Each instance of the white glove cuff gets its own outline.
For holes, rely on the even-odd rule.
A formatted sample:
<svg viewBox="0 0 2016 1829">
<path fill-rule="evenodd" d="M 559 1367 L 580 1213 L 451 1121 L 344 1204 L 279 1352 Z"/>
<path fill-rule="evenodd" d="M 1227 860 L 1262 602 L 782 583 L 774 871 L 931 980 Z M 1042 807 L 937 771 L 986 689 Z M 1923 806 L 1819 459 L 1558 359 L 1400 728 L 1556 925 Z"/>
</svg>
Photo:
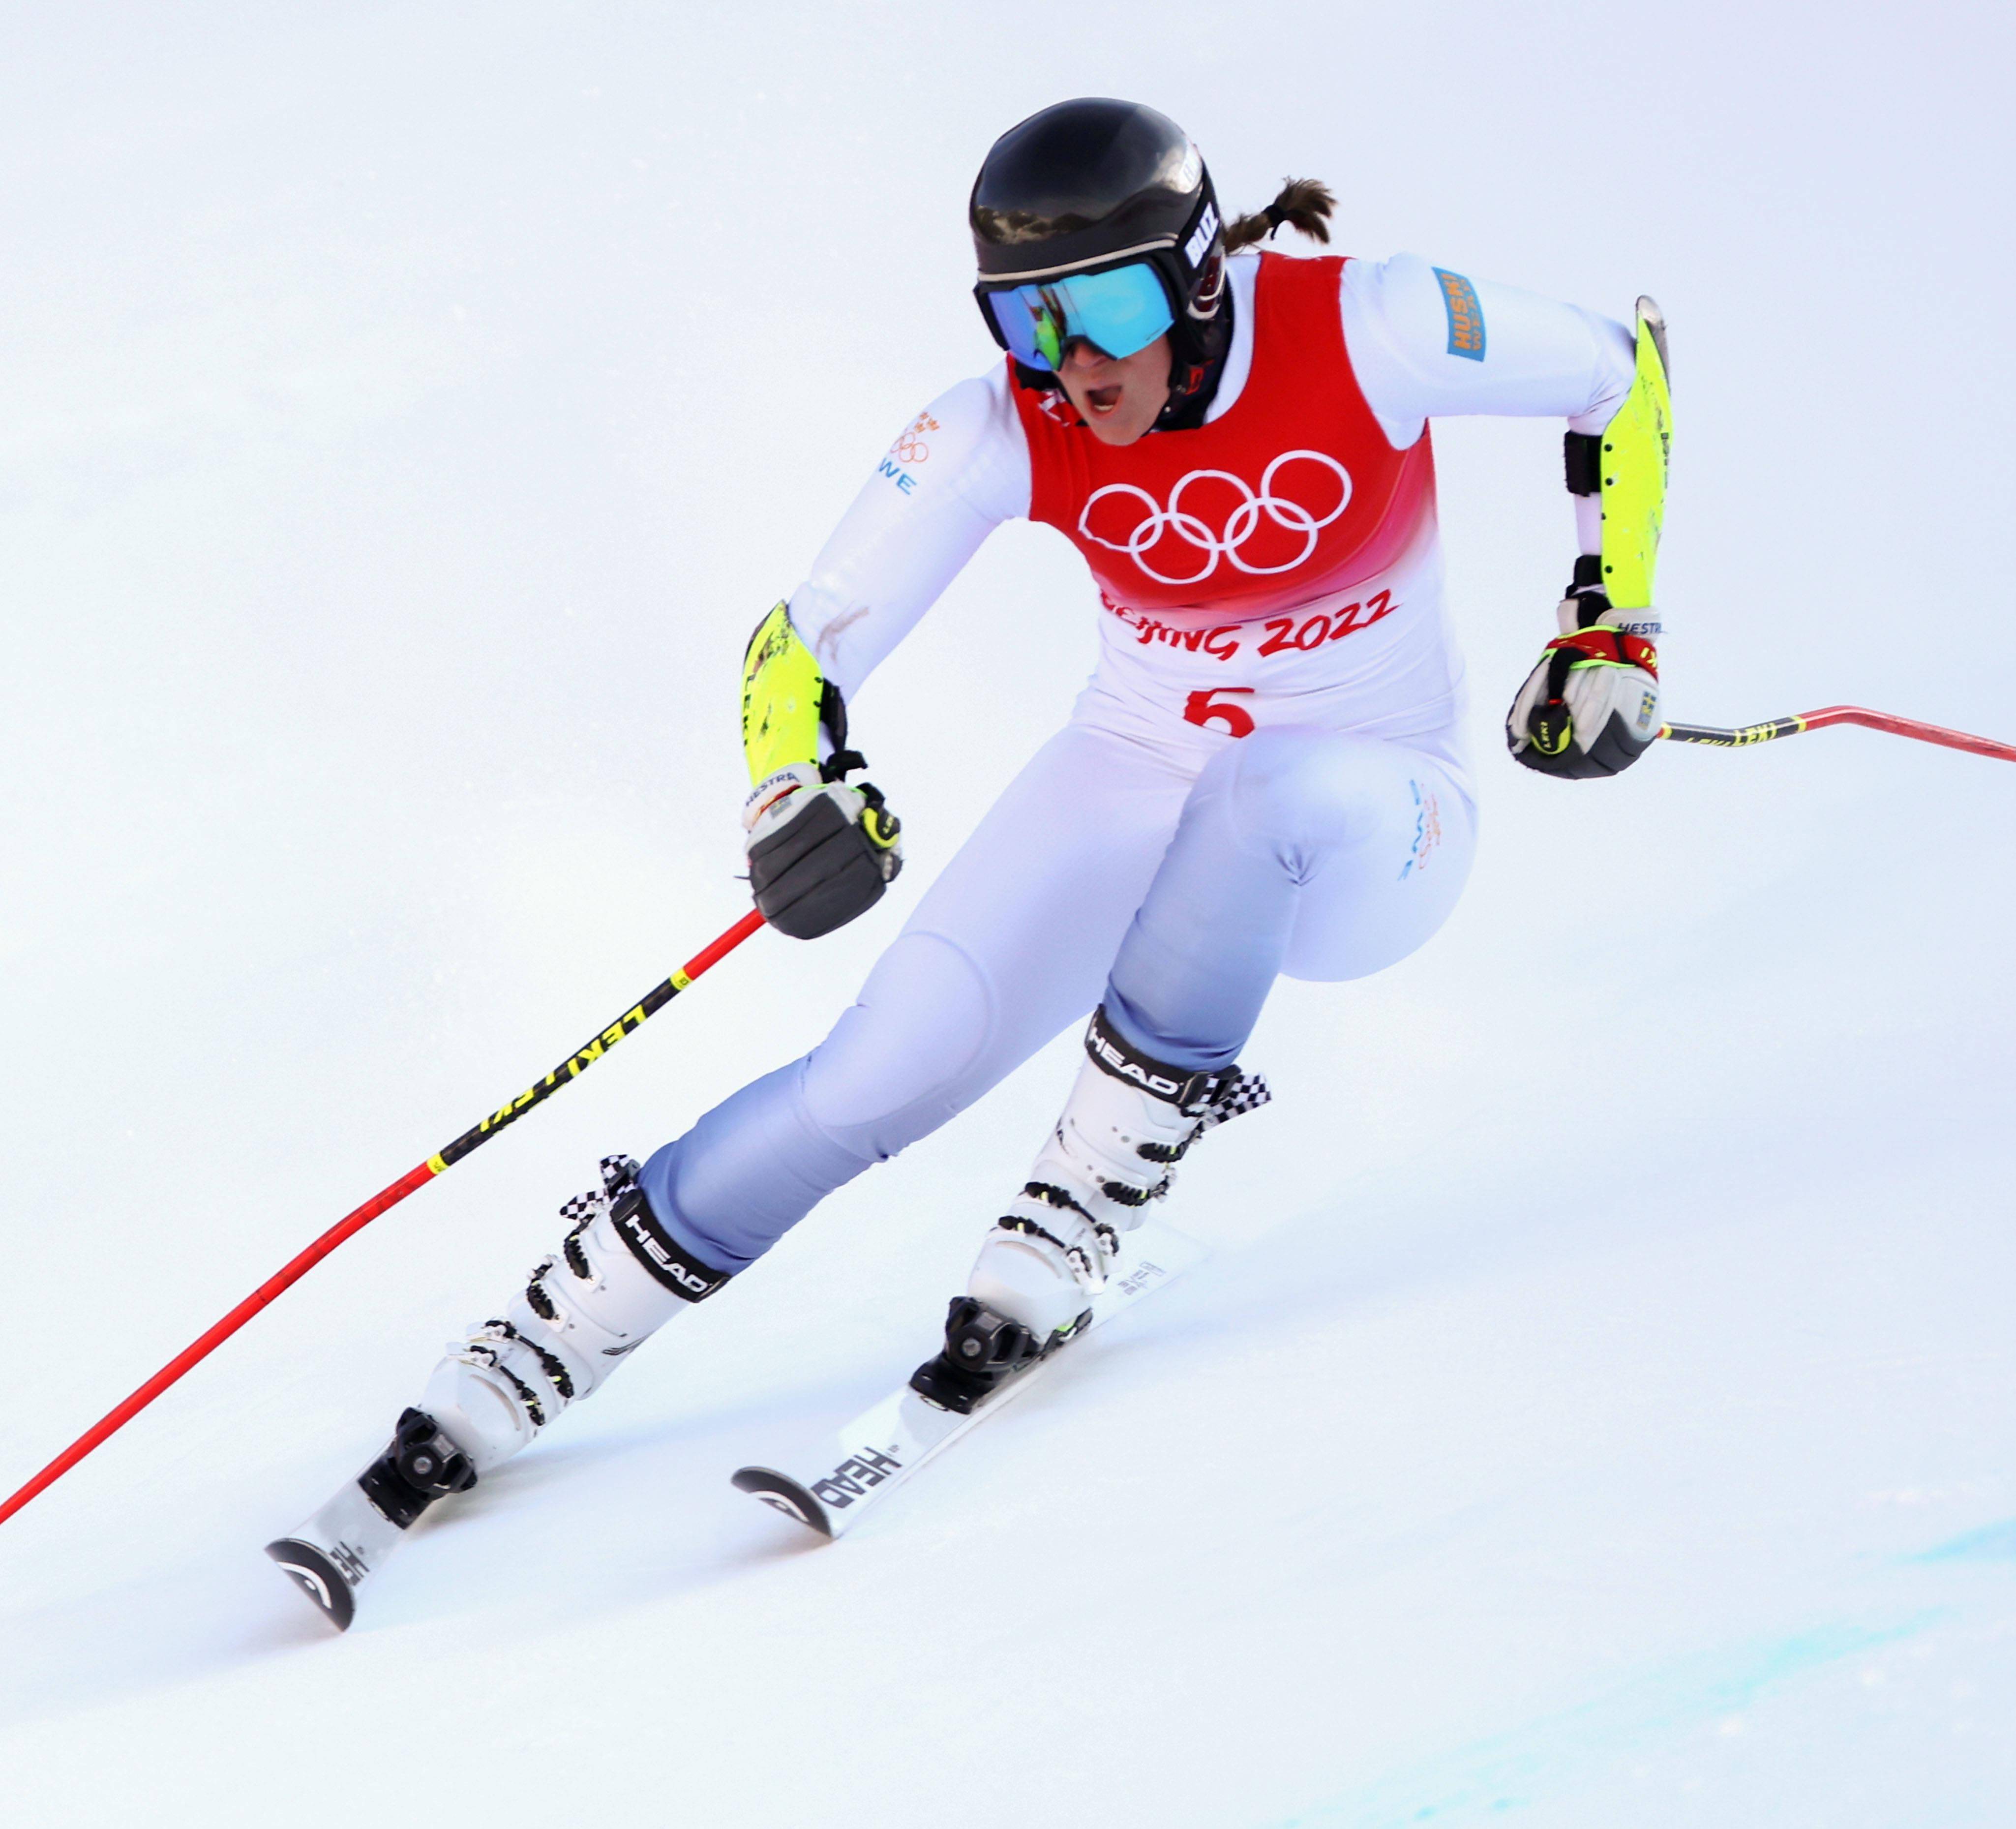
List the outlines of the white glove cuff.
<svg viewBox="0 0 2016 1829">
<path fill-rule="evenodd" d="M 1662 639 L 1665 632 L 1662 614 L 1656 607 L 1630 609 L 1611 608 L 1598 617 L 1598 625 L 1615 628 L 1621 632 L 1635 635 L 1653 643 L 1655 646 Z"/>
<path fill-rule="evenodd" d="M 1613 607 L 1602 612 L 1596 620 L 1596 626 L 1607 627 L 1640 636 L 1658 645 L 1665 635 L 1662 613 L 1655 607 L 1622 609 Z M 1557 608 L 1557 619 L 1559 634 L 1566 635 L 1577 633 L 1582 625 L 1579 619 L 1582 597 L 1571 594 L 1562 599 Z"/>
<path fill-rule="evenodd" d="M 824 785 L 819 768 L 812 763 L 797 763 L 774 772 L 754 786 L 744 803 L 741 819 L 746 831 L 751 830 L 772 805 L 798 790 L 815 790 Z"/>
</svg>

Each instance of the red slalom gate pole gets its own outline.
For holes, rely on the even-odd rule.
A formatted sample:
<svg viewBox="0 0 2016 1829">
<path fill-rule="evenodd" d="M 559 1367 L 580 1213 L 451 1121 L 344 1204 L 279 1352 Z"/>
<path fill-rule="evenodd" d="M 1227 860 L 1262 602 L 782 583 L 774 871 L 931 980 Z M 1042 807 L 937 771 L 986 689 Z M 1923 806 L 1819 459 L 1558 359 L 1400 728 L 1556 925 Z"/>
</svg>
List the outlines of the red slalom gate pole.
<svg viewBox="0 0 2016 1829">
<path fill-rule="evenodd" d="M 1661 739 L 1719 747 L 1743 747 L 1834 725 L 1851 724 L 1997 759 L 2016 762 L 2016 745 L 1858 707 L 1834 706 L 1747 726 L 1727 729 L 1668 723 L 1657 733 Z"/>
<path fill-rule="evenodd" d="M 347 1240 L 574 1078 L 765 924 L 761 913 L 754 909 L 543 1078 L 358 1207 L 321 1236 L 0 1504 L 0 1523 L 3 1523 L 94 1450 Z"/>
</svg>

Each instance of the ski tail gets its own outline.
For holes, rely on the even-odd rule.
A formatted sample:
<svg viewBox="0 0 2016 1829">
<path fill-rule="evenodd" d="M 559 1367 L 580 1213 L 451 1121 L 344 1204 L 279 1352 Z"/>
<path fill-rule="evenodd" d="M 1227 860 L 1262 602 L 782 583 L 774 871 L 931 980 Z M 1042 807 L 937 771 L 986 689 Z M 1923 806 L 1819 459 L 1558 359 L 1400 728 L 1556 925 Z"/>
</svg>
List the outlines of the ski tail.
<svg viewBox="0 0 2016 1829">
<path fill-rule="evenodd" d="M 823 1504 L 805 1487 L 787 1474 L 765 1467 L 751 1466 L 741 1468 L 732 1476 L 733 1485 L 830 1539 L 837 1534 Z"/>
<path fill-rule="evenodd" d="M 811 1448 L 795 1474 L 765 1465 L 747 1465 L 732 1475 L 733 1485 L 829 1539 L 843 1536 L 934 1456 L 1015 1398 L 1060 1359 L 1072 1355 L 1078 1335 L 1111 1320 L 1202 1260 L 1206 1253 L 1200 1242 L 1152 1219 L 1126 1236 L 1121 1263 L 1091 1302 L 1090 1317 L 1065 1348 L 1042 1356 L 967 1410 L 949 1409 L 909 1381 L 849 1422 L 823 1449 Z"/>
<path fill-rule="evenodd" d="M 351 1582 L 326 1554 L 315 1545 L 300 1538 L 283 1538 L 265 1545 L 265 1554 L 275 1561 L 338 1631 L 347 1631 L 355 1615 L 355 1594 Z"/>
</svg>

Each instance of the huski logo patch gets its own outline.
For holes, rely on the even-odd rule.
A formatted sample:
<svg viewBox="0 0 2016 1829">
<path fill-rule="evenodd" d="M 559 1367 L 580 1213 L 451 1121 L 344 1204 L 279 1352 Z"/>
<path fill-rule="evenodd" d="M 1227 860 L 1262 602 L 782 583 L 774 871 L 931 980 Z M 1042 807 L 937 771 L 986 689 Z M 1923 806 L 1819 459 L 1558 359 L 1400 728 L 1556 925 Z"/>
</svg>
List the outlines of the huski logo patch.
<svg viewBox="0 0 2016 1829">
<path fill-rule="evenodd" d="M 1442 290 L 1448 325 L 1447 354 L 1480 362 L 1485 359 L 1486 347 L 1485 319 L 1474 286 L 1464 275 L 1436 268 L 1433 271 Z"/>
</svg>

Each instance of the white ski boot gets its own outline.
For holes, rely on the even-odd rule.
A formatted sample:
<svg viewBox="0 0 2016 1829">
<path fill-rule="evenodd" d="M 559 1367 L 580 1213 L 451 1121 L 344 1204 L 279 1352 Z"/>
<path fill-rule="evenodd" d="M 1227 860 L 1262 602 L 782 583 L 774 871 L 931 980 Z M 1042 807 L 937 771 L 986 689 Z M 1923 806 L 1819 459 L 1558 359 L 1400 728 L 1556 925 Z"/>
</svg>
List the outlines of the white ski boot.
<svg viewBox="0 0 2016 1829">
<path fill-rule="evenodd" d="M 559 1253 L 542 1261 L 504 1312 L 452 1344 L 422 1395 L 421 1407 L 467 1456 L 478 1478 L 519 1451 L 569 1405 L 590 1395 L 638 1346 L 685 1306 L 712 1293 L 727 1279 L 682 1252 L 657 1224 L 635 1183 L 636 1162 L 614 1156 L 602 1161 L 603 1188 L 563 1204 L 560 1217 L 573 1222 Z"/>
<path fill-rule="evenodd" d="M 1156 1061 L 1126 1045 L 1108 1025 L 1103 1009 L 1095 1013 L 1085 1036 L 1086 1057 L 1060 1117 L 1022 1190 L 985 1238 L 964 1296 L 953 1299 L 947 1319 L 945 1348 L 913 1375 L 911 1388 L 939 1406 L 964 1413 L 999 1385 L 1076 1334 L 1120 1258 L 1124 1235 L 1139 1224 L 1145 1205 L 1168 1194 L 1175 1165 L 1203 1132 L 1270 1098 L 1264 1077 L 1232 1067 L 1217 1073 L 1189 1072 Z"/>
<path fill-rule="evenodd" d="M 423 1392 L 420 1406 L 403 1412 L 388 1447 L 292 1536 L 268 1545 L 267 1550 L 340 1629 L 350 1625 L 358 1586 L 381 1565 L 416 1519 L 440 1498 L 463 1491 L 524 1446 L 566 1407 L 596 1390 L 636 1347 L 686 1305 L 711 1294 L 729 1279 L 679 1248 L 657 1222 L 635 1183 L 636 1162 L 613 1156 L 601 1161 L 603 1188 L 565 1203 L 560 1214 L 571 1226 L 557 1254 L 542 1261 L 503 1312 L 452 1343 Z"/>
</svg>

